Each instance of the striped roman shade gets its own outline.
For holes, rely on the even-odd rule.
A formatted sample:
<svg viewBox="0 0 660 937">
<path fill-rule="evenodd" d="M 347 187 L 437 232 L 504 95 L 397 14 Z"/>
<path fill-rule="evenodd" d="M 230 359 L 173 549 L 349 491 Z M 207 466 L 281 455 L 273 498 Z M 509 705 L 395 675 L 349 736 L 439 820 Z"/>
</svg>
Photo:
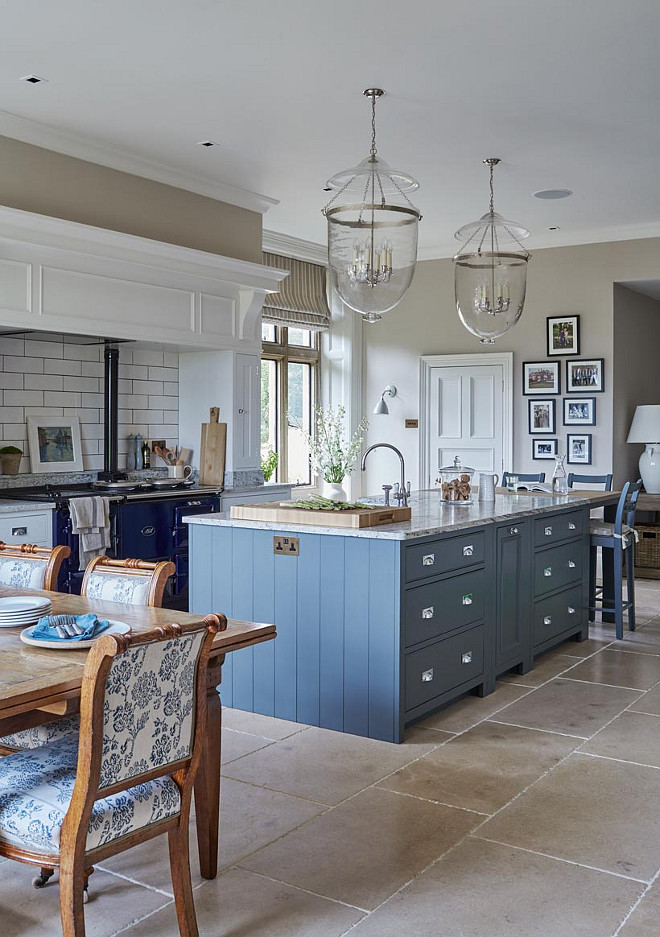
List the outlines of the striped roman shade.
<svg viewBox="0 0 660 937">
<path fill-rule="evenodd" d="M 264 252 L 263 259 L 267 266 L 289 271 L 289 276 L 279 284 L 279 293 L 268 294 L 263 305 L 262 316 L 264 322 L 281 326 L 288 326 L 316 331 L 329 329 L 331 324 L 330 312 L 326 300 L 325 268 L 323 266 L 278 255 Z"/>
</svg>

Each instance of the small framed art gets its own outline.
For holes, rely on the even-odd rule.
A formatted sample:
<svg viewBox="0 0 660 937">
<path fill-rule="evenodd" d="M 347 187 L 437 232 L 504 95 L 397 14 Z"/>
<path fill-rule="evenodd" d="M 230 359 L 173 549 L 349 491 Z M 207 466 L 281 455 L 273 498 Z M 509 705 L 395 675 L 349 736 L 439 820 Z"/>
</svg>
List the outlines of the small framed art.
<svg viewBox="0 0 660 937">
<path fill-rule="evenodd" d="M 563 316 L 547 317 L 547 356 L 568 355 L 579 355 L 579 315 L 573 316 Z"/>
<path fill-rule="evenodd" d="M 588 392 L 593 393 L 604 392 L 604 359 L 598 359 L 590 359 L 570 360 L 566 362 L 566 391 L 583 393 Z"/>
<path fill-rule="evenodd" d="M 596 423 L 596 399 L 592 397 L 585 397 L 579 398 L 564 398 L 563 403 L 563 422 L 565 426 L 574 425 L 583 425 L 594 426 Z"/>
<path fill-rule="evenodd" d="M 81 443 L 80 422 L 77 416 L 66 417 L 54 416 L 28 416 L 28 440 L 32 473 L 70 472 L 83 470 Z"/>
<path fill-rule="evenodd" d="M 558 449 L 558 442 L 557 438 L 549 439 L 532 439 L 532 458 L 535 460 L 550 460 L 556 457 Z"/>
<path fill-rule="evenodd" d="M 523 395 L 538 395 L 559 394 L 561 382 L 561 363 L 557 361 L 550 361 L 546 362 L 523 362 Z"/>
<path fill-rule="evenodd" d="M 554 433 L 556 421 L 556 404 L 555 399 L 530 399 L 528 402 L 529 408 L 528 417 L 530 433 Z"/>
<path fill-rule="evenodd" d="M 567 460 L 569 464 L 590 465 L 592 460 L 592 434 L 567 434 Z"/>
</svg>

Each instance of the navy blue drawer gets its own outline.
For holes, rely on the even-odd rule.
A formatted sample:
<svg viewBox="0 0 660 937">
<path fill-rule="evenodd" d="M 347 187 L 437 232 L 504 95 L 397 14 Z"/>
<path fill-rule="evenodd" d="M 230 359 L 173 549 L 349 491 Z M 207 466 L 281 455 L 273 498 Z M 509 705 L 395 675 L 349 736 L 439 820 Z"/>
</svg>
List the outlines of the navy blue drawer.
<svg viewBox="0 0 660 937">
<path fill-rule="evenodd" d="M 447 579 L 411 588 L 405 594 L 405 645 L 410 646 L 451 631 L 457 628 L 482 619 L 485 613 L 485 570 L 476 570 Z"/>
<path fill-rule="evenodd" d="M 469 629 L 464 633 L 443 639 L 427 647 L 408 654 L 405 660 L 405 709 L 411 710 L 480 675 L 484 668 L 484 625 Z"/>
<path fill-rule="evenodd" d="M 483 562 L 485 550 L 485 535 L 483 530 L 478 529 L 470 533 L 441 540 L 432 541 L 426 544 L 405 547 L 405 578 L 407 582 L 430 577 L 449 571 Z"/>
<path fill-rule="evenodd" d="M 560 593 L 535 602 L 533 616 L 533 628 L 534 644 L 539 645 L 563 633 L 573 626 L 577 629 L 581 625 L 584 612 L 582 605 L 582 585 L 578 585 Z"/>
<path fill-rule="evenodd" d="M 562 588 L 582 579 L 584 546 L 582 539 L 537 553 L 534 559 L 534 595 L 538 596 Z"/>
<path fill-rule="evenodd" d="M 537 518 L 534 523 L 534 538 L 535 546 L 551 545 L 556 542 L 582 536 L 584 530 L 585 514 L 581 511 L 572 511 L 544 518 Z"/>
</svg>

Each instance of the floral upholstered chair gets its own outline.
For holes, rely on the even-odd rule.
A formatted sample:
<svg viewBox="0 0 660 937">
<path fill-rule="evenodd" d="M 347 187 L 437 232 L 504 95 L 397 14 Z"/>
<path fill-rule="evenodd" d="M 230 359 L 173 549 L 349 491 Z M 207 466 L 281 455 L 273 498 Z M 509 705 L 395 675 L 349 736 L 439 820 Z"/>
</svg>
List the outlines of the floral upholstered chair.
<svg viewBox="0 0 660 937">
<path fill-rule="evenodd" d="M 122 602 L 127 604 L 160 607 L 166 583 L 175 570 L 174 563 L 167 561 L 152 563 L 134 559 L 112 560 L 100 555 L 93 558 L 87 566 L 80 594 L 93 598 Z M 61 737 L 78 733 L 79 721 L 76 715 L 49 721 L 29 729 L 25 729 L 0 738 L 0 754 L 7 754 L 18 750 L 35 748 Z M 55 548 L 67 551 L 60 561 L 71 552 L 68 547 Z"/>
<path fill-rule="evenodd" d="M 90 651 L 85 665 L 81 702 L 80 747 L 77 736 L 63 737 L 36 749 L 17 752 L 0 760 L 0 856 L 59 870 L 60 908 L 63 937 L 85 937 L 84 894 L 92 864 L 163 833 L 168 832 L 171 872 L 180 936 L 198 937 L 190 874 L 188 825 L 193 784 L 201 759 L 206 723 L 206 668 L 214 634 L 226 627 L 226 618 L 211 615 L 191 625 L 167 625 L 141 635 L 101 635 Z"/>
<path fill-rule="evenodd" d="M 70 556 L 71 551 L 68 546 L 57 546 L 51 549 L 29 544 L 7 544 L 0 541 L 0 584 L 23 589 L 35 589 L 56 590 L 59 571 L 63 561 Z"/>
</svg>

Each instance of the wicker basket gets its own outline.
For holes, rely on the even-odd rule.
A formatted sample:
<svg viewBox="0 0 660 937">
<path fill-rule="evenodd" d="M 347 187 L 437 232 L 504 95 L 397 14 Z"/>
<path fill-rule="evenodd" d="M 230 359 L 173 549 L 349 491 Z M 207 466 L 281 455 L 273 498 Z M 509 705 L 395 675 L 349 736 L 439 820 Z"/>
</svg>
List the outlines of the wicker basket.
<svg viewBox="0 0 660 937">
<path fill-rule="evenodd" d="M 646 568 L 660 569 L 660 524 L 654 525 L 636 524 L 635 527 L 639 535 L 639 540 L 635 546 L 635 567 Z"/>
</svg>

